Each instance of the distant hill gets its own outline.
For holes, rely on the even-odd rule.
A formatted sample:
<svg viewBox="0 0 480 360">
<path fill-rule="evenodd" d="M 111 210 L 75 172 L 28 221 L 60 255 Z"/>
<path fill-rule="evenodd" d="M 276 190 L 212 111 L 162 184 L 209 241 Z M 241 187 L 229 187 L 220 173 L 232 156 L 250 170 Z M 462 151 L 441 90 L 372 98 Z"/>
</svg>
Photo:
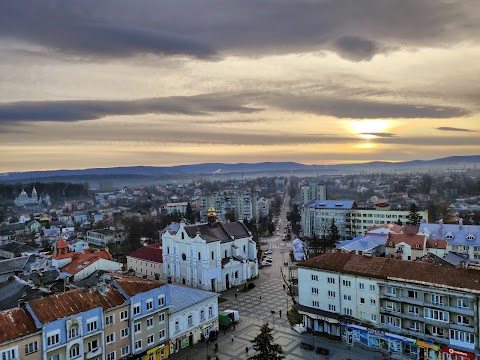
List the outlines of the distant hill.
<svg viewBox="0 0 480 360">
<path fill-rule="evenodd" d="M 320 165 L 309 165 L 293 162 L 273 162 L 228 164 L 224 163 L 209 163 L 173 166 L 169 167 L 139 166 L 103 168 L 94 168 L 79 170 L 59 170 L 43 171 L 13 172 L 0 174 L 0 182 L 50 181 L 64 179 L 75 178 L 75 180 L 89 181 L 94 179 L 114 177 L 137 178 L 147 178 L 151 181 L 167 178 L 174 178 L 189 175 L 219 175 L 247 173 L 275 173 L 284 174 L 290 172 L 320 172 L 325 174 L 331 171 L 358 171 L 367 172 L 373 170 L 378 171 L 382 169 L 389 170 L 421 169 L 447 167 L 461 168 L 461 166 L 469 164 L 480 164 L 480 154 L 471 156 L 454 156 L 431 160 L 417 160 L 401 162 L 391 162 L 377 161 L 358 164 Z"/>
</svg>

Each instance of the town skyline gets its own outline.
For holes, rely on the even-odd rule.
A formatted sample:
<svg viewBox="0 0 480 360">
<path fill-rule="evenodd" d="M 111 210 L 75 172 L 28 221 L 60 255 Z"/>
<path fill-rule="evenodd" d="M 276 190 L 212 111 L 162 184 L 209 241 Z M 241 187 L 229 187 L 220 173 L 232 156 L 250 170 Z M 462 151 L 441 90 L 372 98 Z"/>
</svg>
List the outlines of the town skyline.
<svg viewBox="0 0 480 360">
<path fill-rule="evenodd" d="M 126 166 L 167 166 L 216 162 L 245 163 L 293 161 L 304 164 L 332 164 L 386 161 L 428 160 L 456 155 L 480 155 L 479 81 L 480 67 L 479 11 L 475 1 L 366 1 L 304 1 L 271 3 L 267 1 L 228 4 L 212 1 L 208 4 L 189 1 L 171 3 L 112 1 L 59 2 L 26 0 L 0 4 L 0 47 L 3 56 L 0 65 L 0 173 L 20 171 L 99 168 Z"/>
</svg>

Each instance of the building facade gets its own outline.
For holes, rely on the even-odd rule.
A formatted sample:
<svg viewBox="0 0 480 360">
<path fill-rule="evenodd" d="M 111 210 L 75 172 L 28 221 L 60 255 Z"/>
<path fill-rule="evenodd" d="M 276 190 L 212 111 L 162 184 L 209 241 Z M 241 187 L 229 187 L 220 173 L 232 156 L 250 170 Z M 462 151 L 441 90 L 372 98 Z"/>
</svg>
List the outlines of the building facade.
<svg viewBox="0 0 480 360">
<path fill-rule="evenodd" d="M 314 200 L 319 200 L 323 201 L 327 200 L 327 189 L 325 184 L 314 182 L 310 182 L 312 183 L 302 185 L 300 189 L 301 194 L 302 204 L 306 204 Z"/>
<path fill-rule="evenodd" d="M 403 260 L 357 255 L 350 253 L 329 253 L 298 264 L 299 302 L 297 308 L 303 316 L 305 325 L 322 335 L 340 340 L 352 345 L 358 344 L 387 353 L 400 354 L 416 360 L 455 360 L 476 359 L 480 354 L 478 329 L 479 325 L 479 312 L 480 274 L 477 270 L 446 267 L 423 262 L 408 262 L 408 267 Z"/>
<path fill-rule="evenodd" d="M 162 263 L 163 259 L 162 254 L 162 243 L 154 243 L 142 247 L 133 253 L 127 256 L 127 269 L 134 272 L 136 276 L 142 277 L 146 277 L 150 279 L 156 279 L 165 278 L 163 275 L 163 268 Z"/>
<path fill-rule="evenodd" d="M 108 229 L 102 229 L 100 230 L 95 230 L 87 231 L 86 240 L 88 243 L 102 247 L 105 247 L 112 243 L 115 244 L 122 243 L 125 239 L 125 235 L 123 231 L 119 231 Z"/>
<path fill-rule="evenodd" d="M 208 214 L 208 209 L 212 207 L 216 209 L 217 216 L 221 220 L 226 220 L 227 214 L 233 212 L 237 219 L 246 219 L 250 221 L 253 217 L 258 219 L 258 208 L 257 204 L 258 198 L 258 194 L 244 191 L 226 191 L 222 192 L 214 192 L 208 195 L 204 195 L 199 197 L 200 209 L 200 217 L 203 221 L 207 220 Z"/>
</svg>

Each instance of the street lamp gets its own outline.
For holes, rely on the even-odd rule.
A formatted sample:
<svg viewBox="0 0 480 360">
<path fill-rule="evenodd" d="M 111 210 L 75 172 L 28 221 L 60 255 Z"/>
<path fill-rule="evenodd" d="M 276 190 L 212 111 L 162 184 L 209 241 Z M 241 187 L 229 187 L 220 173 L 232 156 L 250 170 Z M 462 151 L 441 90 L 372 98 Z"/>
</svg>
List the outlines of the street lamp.
<svg viewBox="0 0 480 360">
<path fill-rule="evenodd" d="M 209 340 L 208 337 L 206 342 L 207 344 L 207 360 L 211 359 L 210 358 L 209 353 Z"/>
<path fill-rule="evenodd" d="M 312 327 L 312 335 L 313 347 L 315 350 L 315 331 Z"/>
</svg>

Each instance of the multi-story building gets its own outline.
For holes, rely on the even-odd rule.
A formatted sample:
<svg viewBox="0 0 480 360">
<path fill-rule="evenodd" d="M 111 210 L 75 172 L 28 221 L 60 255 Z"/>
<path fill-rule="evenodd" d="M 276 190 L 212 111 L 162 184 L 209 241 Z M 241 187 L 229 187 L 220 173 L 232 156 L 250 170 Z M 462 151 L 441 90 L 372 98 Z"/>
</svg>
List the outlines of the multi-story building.
<svg viewBox="0 0 480 360">
<path fill-rule="evenodd" d="M 98 230 L 93 230 L 87 231 L 86 240 L 88 243 L 96 245 L 101 247 L 105 247 L 111 244 L 115 244 L 122 243 L 125 239 L 124 231 L 120 231 L 108 229 L 100 229 Z"/>
<path fill-rule="evenodd" d="M 135 272 L 135 275 L 141 277 L 145 277 L 158 280 L 160 278 L 165 278 L 162 276 L 163 270 L 162 263 L 163 259 L 162 254 L 162 243 L 155 243 L 153 244 L 149 244 L 142 247 L 133 253 L 127 256 L 127 269 Z"/>
<path fill-rule="evenodd" d="M 168 286 L 172 304 L 169 316 L 169 337 L 171 341 L 172 350 L 177 351 L 182 348 L 198 342 L 209 337 L 212 331 L 218 331 L 218 293 L 210 292 L 197 289 L 191 289 L 187 287 L 170 284 Z"/>
<path fill-rule="evenodd" d="M 217 222 L 215 209 L 211 208 L 208 215 L 208 223 L 191 226 L 187 226 L 182 222 L 177 231 L 165 231 L 162 235 L 163 276 L 167 280 L 206 290 L 221 291 L 244 283 L 258 275 L 258 265 L 256 244 L 252 239 L 252 235 L 242 222 Z"/>
<path fill-rule="evenodd" d="M 302 230 L 305 236 L 311 237 L 315 234 L 318 238 L 327 234 L 333 218 L 342 239 L 350 239 L 367 231 L 369 227 L 379 225 L 400 221 L 406 223 L 409 211 L 405 210 L 387 210 L 383 207 L 378 207 L 374 209 L 369 209 L 359 208 L 353 200 L 315 200 L 305 204 L 302 208 Z M 418 213 L 426 222 L 428 219 L 428 211 L 419 211 Z"/>
<path fill-rule="evenodd" d="M 250 221 L 253 217 L 258 219 L 258 209 L 257 204 L 258 198 L 258 194 L 244 191 L 226 191 L 224 192 L 214 192 L 209 195 L 200 196 L 199 203 L 200 201 L 200 216 L 202 220 L 206 220 L 208 215 L 208 209 L 212 207 L 216 209 L 218 217 L 222 220 L 226 220 L 227 214 L 233 211 L 238 219 L 246 219 Z"/>
<path fill-rule="evenodd" d="M 394 354 L 403 354 L 413 359 L 422 360 L 455 360 L 476 359 L 480 355 L 479 334 L 479 317 L 480 271 L 471 269 L 454 268 L 423 262 L 407 262 L 389 258 L 358 255 L 351 253 L 328 253 L 298 264 L 299 303 L 296 308 L 303 315 L 306 326 L 322 335 L 339 339 L 353 345 L 358 344 Z"/>
<path fill-rule="evenodd" d="M 21 307 L 8 310 L 0 313 L 0 359 L 10 360 L 17 359 L 34 360 L 41 359 L 43 350 L 42 345 L 41 329 L 37 328 L 36 324 L 25 307 Z"/>
<path fill-rule="evenodd" d="M 302 204 L 306 204 L 314 200 L 319 200 L 323 201 L 327 200 L 327 189 L 325 184 L 314 182 L 310 182 L 312 183 L 302 185 L 300 190 L 301 194 Z"/>
<path fill-rule="evenodd" d="M 263 198 L 258 199 L 257 203 L 258 215 L 255 217 L 258 219 L 262 217 L 267 217 L 270 211 L 270 200 L 266 198 L 262 197 Z"/>
<path fill-rule="evenodd" d="M 172 213 L 185 214 L 188 206 L 188 202 L 178 202 L 176 203 L 169 203 L 161 204 L 159 209 L 161 213 L 174 214 Z"/>
</svg>

